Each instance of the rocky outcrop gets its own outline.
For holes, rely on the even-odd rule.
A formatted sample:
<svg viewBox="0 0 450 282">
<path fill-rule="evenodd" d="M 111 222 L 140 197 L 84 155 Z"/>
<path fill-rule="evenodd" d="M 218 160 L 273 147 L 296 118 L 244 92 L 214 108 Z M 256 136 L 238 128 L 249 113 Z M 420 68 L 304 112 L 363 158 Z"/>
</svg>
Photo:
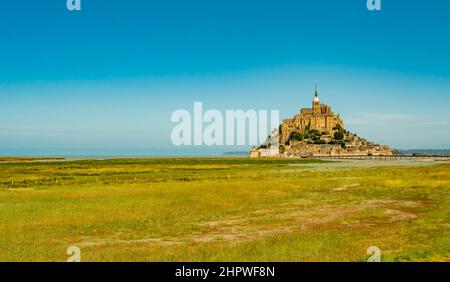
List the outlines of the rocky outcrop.
<svg viewBox="0 0 450 282">
<path fill-rule="evenodd" d="M 348 131 L 337 125 L 331 132 L 325 132 L 314 129 L 302 133 L 300 132 L 292 133 L 288 139 L 284 144 L 280 144 L 280 156 L 290 157 L 293 156 L 303 157 L 318 156 L 340 156 L 373 155 L 393 155 L 393 150 L 387 146 L 377 144 L 360 137 L 355 134 Z"/>
<path fill-rule="evenodd" d="M 250 157 L 271 157 L 278 156 L 285 157 L 340 156 L 365 155 L 393 155 L 393 150 L 387 146 L 374 143 L 360 137 L 355 134 L 345 130 L 343 121 L 338 114 L 334 114 L 330 106 L 320 103 L 316 84 L 312 108 L 303 108 L 291 119 L 285 119 L 278 129 L 274 130 L 265 143 L 257 148 L 251 148 Z"/>
</svg>

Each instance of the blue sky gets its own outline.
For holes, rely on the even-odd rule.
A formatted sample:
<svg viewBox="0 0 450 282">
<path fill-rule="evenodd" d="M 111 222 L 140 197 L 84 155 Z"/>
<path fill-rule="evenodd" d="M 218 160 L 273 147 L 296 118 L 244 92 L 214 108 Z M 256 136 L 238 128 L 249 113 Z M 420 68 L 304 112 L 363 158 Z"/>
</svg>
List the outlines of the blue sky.
<svg viewBox="0 0 450 282">
<path fill-rule="evenodd" d="M 282 118 L 290 117 L 302 107 L 310 105 L 314 80 L 318 81 L 321 100 L 340 113 L 349 129 L 369 139 L 399 148 L 450 148 L 450 21 L 448 17 L 450 2 L 445 0 L 422 1 L 382 0 L 382 11 L 372 12 L 366 10 L 366 0 L 333 1 L 329 0 L 288 1 L 248 0 L 174 0 L 156 1 L 82 0 L 82 12 L 68 12 L 65 0 L 48 1 L 10 1 L 3 3 L 0 13 L 0 154 L 154 154 L 193 153 L 194 148 L 170 149 L 171 114 L 174 110 L 184 108 L 192 111 L 193 101 L 202 101 L 205 109 L 279 109 Z"/>
</svg>

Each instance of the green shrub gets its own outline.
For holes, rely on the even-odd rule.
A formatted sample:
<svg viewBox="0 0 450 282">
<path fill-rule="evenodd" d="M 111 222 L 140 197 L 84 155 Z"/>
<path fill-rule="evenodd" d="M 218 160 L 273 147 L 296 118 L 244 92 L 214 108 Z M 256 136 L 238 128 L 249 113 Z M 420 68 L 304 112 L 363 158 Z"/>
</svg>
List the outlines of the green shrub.
<svg viewBox="0 0 450 282">
<path fill-rule="evenodd" d="M 313 142 L 316 144 L 326 144 L 327 142 L 325 140 L 321 139 L 318 139 Z"/>
<path fill-rule="evenodd" d="M 334 133 L 334 139 L 338 140 L 342 140 L 344 137 L 344 132 L 341 130 L 340 130 Z"/>
<path fill-rule="evenodd" d="M 303 136 L 301 133 L 297 132 L 294 132 L 290 135 L 289 140 L 291 140 L 302 141 L 304 137 Z"/>
<path fill-rule="evenodd" d="M 338 123 L 334 128 L 333 126 L 333 130 L 336 130 L 341 131 L 342 129 L 342 128 Z"/>
</svg>

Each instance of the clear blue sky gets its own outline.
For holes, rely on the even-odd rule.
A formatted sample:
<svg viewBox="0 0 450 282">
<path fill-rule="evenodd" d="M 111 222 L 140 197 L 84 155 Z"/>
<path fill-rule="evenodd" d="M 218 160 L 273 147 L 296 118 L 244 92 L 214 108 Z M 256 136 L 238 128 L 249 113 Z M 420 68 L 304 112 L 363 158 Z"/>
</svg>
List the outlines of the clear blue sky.
<svg viewBox="0 0 450 282">
<path fill-rule="evenodd" d="M 178 108 L 192 109 L 193 101 L 203 101 L 205 108 L 228 109 L 279 109 L 282 118 L 290 117 L 302 107 L 310 105 L 314 80 L 319 80 L 320 99 L 342 115 L 348 128 L 369 139 L 399 148 L 450 148 L 450 2 L 446 0 L 418 1 L 382 0 L 382 12 L 367 11 L 365 0 L 332 1 L 328 0 L 176 0 L 153 1 L 135 0 L 82 0 L 82 12 L 68 12 L 65 0 L 47 1 L 3 1 L 0 10 L 0 154 L 115 154 L 170 153 L 170 114 Z"/>
</svg>

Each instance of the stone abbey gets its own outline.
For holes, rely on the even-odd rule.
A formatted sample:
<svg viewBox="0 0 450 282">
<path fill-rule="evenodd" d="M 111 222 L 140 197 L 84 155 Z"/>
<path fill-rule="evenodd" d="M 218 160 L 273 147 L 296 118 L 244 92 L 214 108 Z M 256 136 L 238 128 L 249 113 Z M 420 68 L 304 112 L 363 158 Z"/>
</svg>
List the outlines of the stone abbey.
<svg viewBox="0 0 450 282">
<path fill-rule="evenodd" d="M 322 132 L 330 132 L 338 125 L 344 129 L 344 122 L 340 119 L 339 114 L 335 115 L 332 110 L 331 107 L 325 104 L 321 104 L 318 96 L 318 92 L 317 81 L 315 87 L 315 91 L 314 98 L 312 104 L 312 108 L 302 108 L 299 114 L 295 115 L 294 118 L 284 120 L 281 126 L 280 131 L 280 143 L 284 145 L 291 135 L 295 132 L 299 132 L 304 133 L 308 129 L 315 129 Z"/>
<path fill-rule="evenodd" d="M 303 108 L 291 119 L 285 119 L 277 130 L 276 128 L 263 144 L 257 148 L 253 148 L 250 153 L 250 157 L 304 157 L 317 156 L 321 157 L 332 156 L 375 155 L 393 155 L 393 150 L 387 146 L 381 145 L 368 141 L 345 129 L 343 121 L 338 114 L 334 113 L 331 107 L 325 104 L 321 104 L 319 99 L 317 83 L 315 83 L 314 96 L 311 108 Z"/>
</svg>

